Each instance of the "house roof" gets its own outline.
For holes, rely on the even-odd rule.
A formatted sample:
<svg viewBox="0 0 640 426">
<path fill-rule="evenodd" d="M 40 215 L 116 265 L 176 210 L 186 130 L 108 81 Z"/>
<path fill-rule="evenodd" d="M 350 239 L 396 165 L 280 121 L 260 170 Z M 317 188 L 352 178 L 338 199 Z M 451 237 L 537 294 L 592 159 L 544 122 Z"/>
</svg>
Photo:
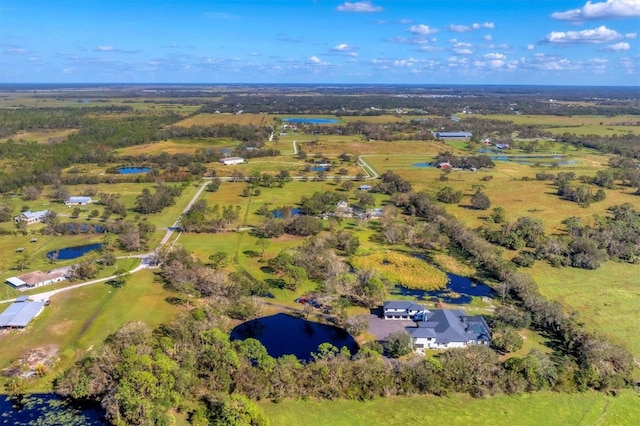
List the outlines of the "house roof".
<svg viewBox="0 0 640 426">
<path fill-rule="evenodd" d="M 467 137 L 471 137 L 473 133 L 467 132 L 436 132 L 436 137 L 460 137 L 462 138 Z"/>
<path fill-rule="evenodd" d="M 37 211 L 35 212 L 28 211 L 22 212 L 22 216 L 26 219 L 33 219 L 38 220 L 46 216 L 49 212 L 49 210 L 45 210 L 41 211 Z"/>
<path fill-rule="evenodd" d="M 16 301 L 0 314 L 0 327 L 26 327 L 32 319 L 40 313 L 44 306 L 45 302 L 41 301 L 40 302 L 26 301 L 20 302 Z"/>
<path fill-rule="evenodd" d="M 420 322 L 417 327 L 408 328 L 407 331 L 415 337 L 435 337 L 437 343 L 441 343 L 445 344 L 455 342 L 482 341 L 489 341 L 491 336 L 490 329 L 483 317 L 479 316 L 467 316 L 463 310 L 434 310 L 427 315 L 426 321 Z"/>
<path fill-rule="evenodd" d="M 425 307 L 419 304 L 414 303 L 410 301 L 385 301 L 383 304 L 383 310 L 392 309 L 396 310 L 401 309 L 415 311 L 425 311 L 426 309 Z"/>
<path fill-rule="evenodd" d="M 41 271 L 37 270 L 16 277 L 21 280 L 28 285 L 33 286 L 48 280 L 59 278 L 65 275 L 66 272 L 62 270 L 56 270 L 45 273 Z"/>
<path fill-rule="evenodd" d="M 71 196 L 73 197 L 69 197 L 66 202 L 69 203 L 88 203 L 92 201 L 91 197 L 87 196 Z"/>
</svg>

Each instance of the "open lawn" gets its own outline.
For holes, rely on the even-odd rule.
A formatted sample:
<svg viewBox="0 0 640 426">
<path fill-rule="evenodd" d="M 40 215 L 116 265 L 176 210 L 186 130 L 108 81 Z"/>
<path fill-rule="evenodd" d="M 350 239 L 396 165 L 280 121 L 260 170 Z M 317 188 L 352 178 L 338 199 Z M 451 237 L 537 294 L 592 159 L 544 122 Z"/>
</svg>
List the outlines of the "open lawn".
<svg viewBox="0 0 640 426">
<path fill-rule="evenodd" d="M 640 394 L 632 391 L 626 391 L 615 397 L 595 392 L 568 394 L 544 392 L 511 396 L 500 396 L 476 399 L 466 395 L 456 395 L 449 397 L 422 396 L 402 397 L 392 397 L 363 402 L 346 400 L 261 402 L 260 406 L 273 426 L 300 424 L 340 426 L 407 425 L 413 424 L 438 425 L 444 422 L 449 425 L 537 425 L 636 425 L 640 420 Z"/>
<path fill-rule="evenodd" d="M 100 283 L 58 294 L 52 298 L 52 303 L 29 326 L 25 331 L 3 332 L 0 336 L 0 345 L 3 349 L 0 353 L 0 366 L 8 366 L 34 349 L 53 346 L 57 348 L 60 361 L 44 379 L 34 382 L 30 391 L 48 391 L 55 376 L 95 348 L 100 347 L 103 341 L 109 334 L 114 332 L 123 324 L 130 321 L 143 321 L 153 328 L 162 323 L 169 322 L 181 308 L 167 303 L 165 299 L 170 296 L 161 283 L 155 281 L 154 271 L 144 270 L 132 275 L 123 288 L 114 288 L 107 284 Z M 0 377 L 0 382 L 6 380 Z"/>
<path fill-rule="evenodd" d="M 588 270 L 573 268 L 555 268 L 541 262 L 537 262 L 531 271 L 543 295 L 559 302 L 570 312 L 577 312 L 581 321 L 585 323 L 587 329 L 601 333 L 617 343 L 628 347 L 636 358 L 640 359 L 640 337 L 637 332 L 640 327 L 638 312 L 640 305 L 640 265 L 632 265 L 624 263 L 607 262 L 598 270 Z"/>
</svg>

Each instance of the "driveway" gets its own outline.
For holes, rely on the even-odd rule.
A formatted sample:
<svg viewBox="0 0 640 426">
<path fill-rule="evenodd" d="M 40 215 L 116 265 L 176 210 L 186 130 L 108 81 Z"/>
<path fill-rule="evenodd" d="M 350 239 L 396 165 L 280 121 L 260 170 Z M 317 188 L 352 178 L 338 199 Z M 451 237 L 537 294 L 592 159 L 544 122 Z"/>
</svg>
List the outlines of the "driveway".
<svg viewBox="0 0 640 426">
<path fill-rule="evenodd" d="M 377 340 L 386 340 L 386 338 L 391 332 L 404 331 L 406 327 L 415 327 L 415 323 L 413 321 L 395 320 L 385 320 L 377 315 L 373 314 L 370 314 L 369 319 L 369 332 L 375 336 L 376 336 Z"/>
</svg>

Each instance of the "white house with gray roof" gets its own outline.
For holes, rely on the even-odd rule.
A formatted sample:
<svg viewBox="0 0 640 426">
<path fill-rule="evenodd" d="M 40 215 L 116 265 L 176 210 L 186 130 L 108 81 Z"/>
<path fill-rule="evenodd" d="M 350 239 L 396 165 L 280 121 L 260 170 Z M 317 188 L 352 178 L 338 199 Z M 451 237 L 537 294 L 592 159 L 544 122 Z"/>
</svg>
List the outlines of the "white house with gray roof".
<svg viewBox="0 0 640 426">
<path fill-rule="evenodd" d="M 21 222 L 25 222 L 27 225 L 37 223 L 43 222 L 47 216 L 50 210 L 43 210 L 41 211 L 32 212 L 30 211 L 24 211 L 19 215 L 14 217 L 14 221 L 17 223 Z"/>
<path fill-rule="evenodd" d="M 408 301 L 386 301 L 383 305 L 383 316 L 385 320 L 412 320 L 421 318 L 429 312 L 424 306 Z"/>
<path fill-rule="evenodd" d="M 467 316 L 464 310 L 435 310 L 426 314 L 423 321 L 418 322 L 416 327 L 407 327 L 406 329 L 413 338 L 416 352 L 423 353 L 425 349 L 437 349 L 460 348 L 472 345 L 488 345 L 491 340 L 491 331 L 488 325 L 482 316 Z"/>
</svg>

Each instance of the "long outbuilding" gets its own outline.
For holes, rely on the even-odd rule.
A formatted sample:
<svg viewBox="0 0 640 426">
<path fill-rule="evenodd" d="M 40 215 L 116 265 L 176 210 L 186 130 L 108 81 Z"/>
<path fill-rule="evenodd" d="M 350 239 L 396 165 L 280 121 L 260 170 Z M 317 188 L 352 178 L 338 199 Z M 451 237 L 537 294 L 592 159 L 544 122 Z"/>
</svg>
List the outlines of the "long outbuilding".
<svg viewBox="0 0 640 426">
<path fill-rule="evenodd" d="M 0 328 L 24 328 L 36 317 L 41 313 L 45 305 L 45 301 L 31 301 L 24 297 L 18 297 L 16 301 L 7 308 L 4 312 L 0 313 Z"/>
</svg>

